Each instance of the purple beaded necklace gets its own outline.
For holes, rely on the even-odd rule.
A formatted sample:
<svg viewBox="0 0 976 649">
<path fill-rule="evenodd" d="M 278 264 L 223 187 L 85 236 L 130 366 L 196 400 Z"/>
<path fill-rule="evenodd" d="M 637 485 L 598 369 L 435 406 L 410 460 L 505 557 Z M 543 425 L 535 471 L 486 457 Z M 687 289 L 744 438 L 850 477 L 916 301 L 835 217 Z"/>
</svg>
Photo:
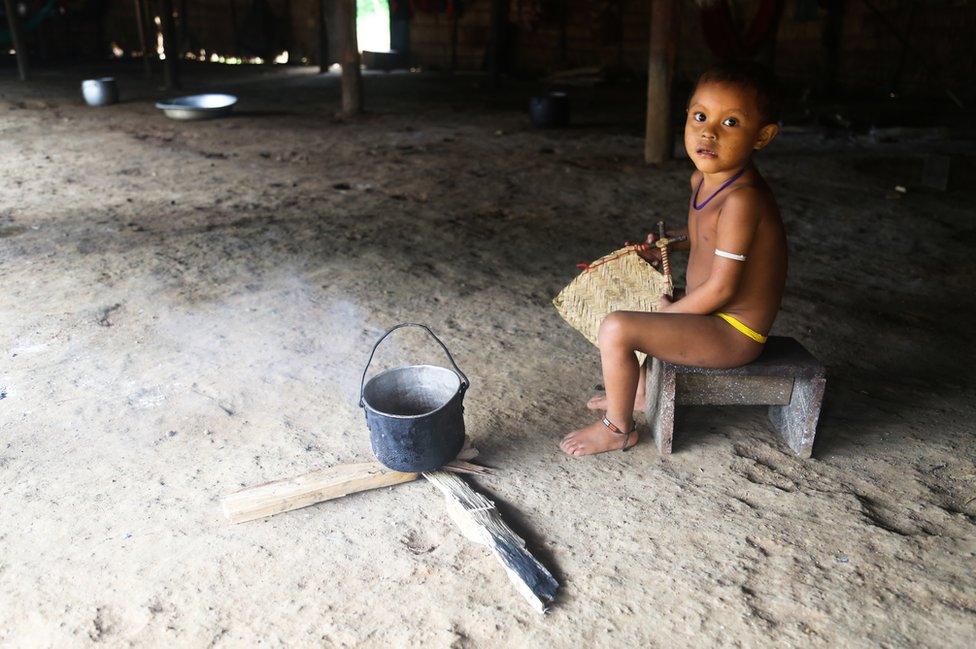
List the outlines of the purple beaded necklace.
<svg viewBox="0 0 976 649">
<path fill-rule="evenodd" d="M 748 167 L 747 165 L 726 181 L 702 203 L 698 204 L 698 198 L 700 190 L 704 182 L 704 175 L 701 179 L 693 197 L 693 205 L 694 209 L 699 211 L 705 207 L 720 193 L 743 175 Z"/>
</svg>

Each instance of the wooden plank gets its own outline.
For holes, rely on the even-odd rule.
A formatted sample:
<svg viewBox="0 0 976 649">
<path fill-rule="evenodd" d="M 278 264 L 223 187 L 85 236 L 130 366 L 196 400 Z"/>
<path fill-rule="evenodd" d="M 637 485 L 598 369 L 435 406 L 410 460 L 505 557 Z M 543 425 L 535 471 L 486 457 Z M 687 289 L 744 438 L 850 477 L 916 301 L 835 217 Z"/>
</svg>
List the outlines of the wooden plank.
<svg viewBox="0 0 976 649">
<path fill-rule="evenodd" d="M 223 513 L 230 522 L 235 524 L 266 517 L 337 498 L 353 493 L 400 484 L 418 479 L 419 473 L 406 473 L 389 470 L 378 462 L 339 465 L 246 488 L 225 496 L 222 502 Z M 463 473 L 478 474 L 487 472 L 487 468 L 468 462 L 479 454 L 477 449 L 470 445 L 470 440 L 466 438 L 464 447 L 455 461 L 447 465 L 444 469 Z"/>
<path fill-rule="evenodd" d="M 222 506 L 225 517 L 233 524 L 265 517 L 315 504 L 327 500 L 338 498 L 353 493 L 395 485 L 416 480 L 419 474 L 397 472 L 388 469 L 378 462 L 340 465 L 289 478 L 278 480 L 255 486 L 230 494 L 223 499 Z"/>
<path fill-rule="evenodd" d="M 442 471 L 425 473 L 424 477 L 441 491 L 445 497 L 447 510 L 466 538 L 476 543 L 487 545 L 506 570 L 507 575 L 518 591 L 538 613 L 544 614 L 555 597 L 559 584 L 552 575 L 526 548 L 525 541 L 504 522 L 492 501 L 475 491 L 461 477 Z"/>
</svg>

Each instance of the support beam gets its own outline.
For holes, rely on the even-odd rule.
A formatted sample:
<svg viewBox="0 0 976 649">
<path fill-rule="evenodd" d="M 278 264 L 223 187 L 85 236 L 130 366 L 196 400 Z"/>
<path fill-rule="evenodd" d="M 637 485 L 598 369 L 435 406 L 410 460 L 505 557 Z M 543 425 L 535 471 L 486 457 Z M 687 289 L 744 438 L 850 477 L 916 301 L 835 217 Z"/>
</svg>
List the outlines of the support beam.
<svg viewBox="0 0 976 649">
<path fill-rule="evenodd" d="M 166 88 L 171 90 L 180 88 L 178 60 L 180 49 L 177 41 L 172 0 L 160 0 L 161 24 L 165 60 L 164 61 L 164 79 Z"/>
<path fill-rule="evenodd" d="M 19 76 L 22 81 L 26 81 L 30 77 L 28 55 L 24 42 L 23 36 L 20 30 L 20 24 L 19 17 L 16 13 L 17 4 L 12 0 L 4 0 L 6 15 L 7 15 L 8 25 L 16 55 Z"/>
<path fill-rule="evenodd" d="M 358 45 L 356 22 L 356 0 L 340 0 L 341 29 L 343 45 L 341 86 L 342 90 L 342 115 L 350 116 L 362 113 L 363 107 L 361 61 Z"/>
<path fill-rule="evenodd" d="M 671 158 L 673 147 L 673 137 L 671 129 L 671 85 L 677 41 L 676 8 L 675 0 L 651 0 L 651 16 L 648 73 L 647 108 L 644 155 L 646 163 L 658 165 Z"/>
<path fill-rule="evenodd" d="M 451 24 L 451 36 L 450 40 L 451 54 L 451 71 L 453 72 L 457 71 L 458 61 L 459 21 L 459 9 L 457 4 L 455 3 L 452 9 Z"/>
<path fill-rule="evenodd" d="M 326 0 L 316 0 L 318 5 L 318 47 L 319 73 L 324 74 L 328 72 L 330 65 L 328 34 L 325 8 L 324 5 Z"/>
<path fill-rule="evenodd" d="M 187 0 L 180 0 L 178 16 L 179 18 L 177 30 L 177 46 L 179 52 L 185 49 L 188 51 L 194 51 L 192 40 L 188 29 Z"/>
<path fill-rule="evenodd" d="M 488 57 L 488 68 L 491 86 L 495 88 L 499 87 L 501 63 L 504 46 L 504 26 L 507 3 L 500 0 L 491 0 L 491 12 Z"/>
<path fill-rule="evenodd" d="M 826 17 L 823 23 L 821 57 L 821 69 L 818 75 L 820 96 L 827 98 L 833 98 L 836 94 L 836 80 L 839 67 L 844 8 L 845 0 L 825 0 Z"/>
<path fill-rule="evenodd" d="M 145 0 L 134 0 L 134 9 L 139 39 L 143 62 L 144 74 L 146 79 L 152 79 L 152 67 L 151 54 L 152 50 L 150 47 L 147 35 L 147 13 L 145 5 Z"/>
<path fill-rule="evenodd" d="M 235 0 L 229 0 L 230 4 L 230 12 L 232 29 L 233 45 L 232 53 L 235 57 L 240 55 L 240 39 L 238 25 L 237 9 Z"/>
</svg>

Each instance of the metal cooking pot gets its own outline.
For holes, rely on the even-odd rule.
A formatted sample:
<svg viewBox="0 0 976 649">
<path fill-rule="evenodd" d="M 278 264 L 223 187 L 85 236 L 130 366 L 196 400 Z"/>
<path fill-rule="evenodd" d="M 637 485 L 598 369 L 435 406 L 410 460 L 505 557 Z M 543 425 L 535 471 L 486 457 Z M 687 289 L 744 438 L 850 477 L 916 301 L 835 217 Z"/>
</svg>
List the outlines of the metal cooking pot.
<svg viewBox="0 0 976 649">
<path fill-rule="evenodd" d="M 375 344 L 362 374 L 359 405 L 364 411 L 373 452 L 381 463 L 394 470 L 406 472 L 432 471 L 455 459 L 463 445 L 465 434 L 462 400 L 469 385 L 468 379 L 458 367 L 446 346 L 425 324 L 403 323 L 390 328 Z M 377 348 L 384 339 L 394 331 L 404 327 L 420 327 L 427 331 L 446 353 L 453 369 L 429 365 L 410 365 L 387 370 L 376 375 L 366 382 L 366 375 Z"/>
<path fill-rule="evenodd" d="M 529 106 L 530 118 L 534 126 L 542 128 L 567 127 L 570 120 L 569 96 L 563 92 L 551 92 L 546 95 L 531 98 Z"/>
<path fill-rule="evenodd" d="M 117 103 L 119 98 L 118 94 L 118 90 L 115 79 L 111 77 L 104 77 L 102 78 L 84 80 L 81 85 L 82 93 L 85 102 L 90 106 L 103 106 Z"/>
</svg>

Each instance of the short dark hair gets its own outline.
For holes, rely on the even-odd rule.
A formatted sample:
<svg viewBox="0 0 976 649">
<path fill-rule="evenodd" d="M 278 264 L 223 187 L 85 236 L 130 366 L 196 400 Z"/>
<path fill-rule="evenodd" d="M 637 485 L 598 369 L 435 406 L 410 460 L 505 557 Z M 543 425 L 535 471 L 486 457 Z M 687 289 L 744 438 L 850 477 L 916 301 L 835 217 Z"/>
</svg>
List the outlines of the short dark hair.
<svg viewBox="0 0 976 649">
<path fill-rule="evenodd" d="M 780 118 L 780 95 L 778 85 L 772 72 L 766 67 L 759 63 L 744 61 L 727 61 L 709 69 L 699 77 L 693 89 L 692 94 L 702 85 L 706 83 L 726 84 L 753 91 L 755 94 L 762 124 L 777 123 Z"/>
</svg>

